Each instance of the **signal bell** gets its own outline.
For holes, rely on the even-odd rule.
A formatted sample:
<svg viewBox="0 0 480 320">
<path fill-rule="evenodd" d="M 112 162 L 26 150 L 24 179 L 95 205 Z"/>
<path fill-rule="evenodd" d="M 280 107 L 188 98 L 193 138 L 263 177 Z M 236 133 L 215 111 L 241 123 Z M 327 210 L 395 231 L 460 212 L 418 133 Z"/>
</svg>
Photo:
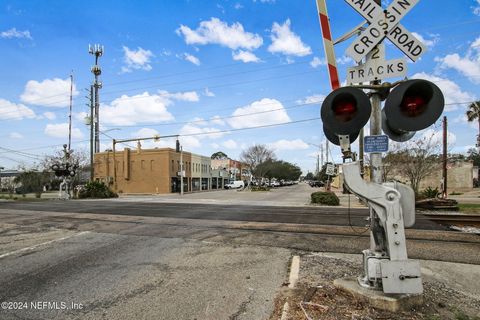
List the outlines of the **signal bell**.
<svg viewBox="0 0 480 320">
<path fill-rule="evenodd" d="M 361 129 L 365 126 L 369 119 L 371 114 L 371 104 L 369 98 L 362 90 L 352 87 L 342 87 L 329 94 L 324 101 L 321 108 L 321 116 L 323 123 L 324 132 L 327 139 L 334 144 L 340 145 L 338 135 L 350 135 L 350 142 L 354 142 L 357 138 Z"/>
<path fill-rule="evenodd" d="M 390 139 L 399 142 L 403 142 L 409 140 L 414 136 L 416 131 L 425 129 L 435 123 L 442 113 L 444 109 L 445 102 L 444 97 L 440 89 L 433 83 L 429 81 L 417 79 L 404 82 L 396 87 L 389 95 L 385 103 L 385 107 L 382 111 L 382 128 L 384 133 L 388 135 Z"/>
</svg>

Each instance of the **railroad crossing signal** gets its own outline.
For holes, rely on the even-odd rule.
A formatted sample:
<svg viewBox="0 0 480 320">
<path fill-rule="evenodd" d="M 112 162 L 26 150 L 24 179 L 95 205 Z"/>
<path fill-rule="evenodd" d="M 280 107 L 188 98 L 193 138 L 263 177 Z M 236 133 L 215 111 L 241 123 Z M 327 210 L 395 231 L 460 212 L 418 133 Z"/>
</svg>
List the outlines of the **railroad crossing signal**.
<svg viewBox="0 0 480 320">
<path fill-rule="evenodd" d="M 359 62 L 378 44 L 386 37 L 414 62 L 418 60 L 426 51 L 426 46 L 398 22 L 421 0 L 394 0 L 387 9 L 383 10 L 382 7 L 373 0 L 355 1 L 357 0 L 344 0 L 351 6 L 370 23 L 369 27 L 353 42 L 347 50 L 347 54 L 357 62 Z"/>
<path fill-rule="evenodd" d="M 324 132 L 328 140 L 334 144 L 339 145 L 339 141 L 337 135 L 350 135 L 350 142 L 353 142 L 358 136 L 359 132 L 366 124 L 370 118 L 371 110 L 371 104 L 367 95 L 360 89 L 352 87 L 345 87 L 335 90 L 327 96 L 322 105 L 321 112 L 321 117 L 324 124 Z"/>
<path fill-rule="evenodd" d="M 406 141 L 413 137 L 416 131 L 425 129 L 436 122 L 443 112 L 445 103 L 444 96 L 439 88 L 433 82 L 418 79 L 406 81 L 397 86 L 389 95 L 385 103 L 385 106 L 382 112 L 382 130 L 393 140 L 399 142 Z"/>
<path fill-rule="evenodd" d="M 445 103 L 444 97 L 440 89 L 431 81 L 417 79 L 403 82 L 396 87 L 387 97 L 382 114 L 382 129 L 390 139 L 399 142 L 403 142 L 412 138 L 416 131 L 425 129 L 435 123 L 443 112 Z M 352 143 L 358 136 L 359 132 L 369 120 L 372 108 L 369 98 L 362 90 L 354 87 L 344 87 L 331 92 L 324 101 L 321 108 L 321 115 L 325 135 L 328 140 L 336 145 L 340 145 L 338 135 L 349 135 Z"/>
</svg>

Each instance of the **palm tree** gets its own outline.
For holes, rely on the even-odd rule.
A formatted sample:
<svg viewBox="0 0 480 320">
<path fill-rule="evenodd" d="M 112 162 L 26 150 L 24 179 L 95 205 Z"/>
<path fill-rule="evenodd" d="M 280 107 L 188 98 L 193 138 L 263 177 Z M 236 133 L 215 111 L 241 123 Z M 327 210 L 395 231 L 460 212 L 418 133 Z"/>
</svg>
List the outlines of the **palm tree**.
<svg viewBox="0 0 480 320">
<path fill-rule="evenodd" d="M 469 122 L 473 122 L 473 121 L 477 120 L 479 125 L 479 133 L 477 137 L 477 147 L 480 148 L 480 101 L 475 101 L 469 105 L 466 115 Z"/>
</svg>

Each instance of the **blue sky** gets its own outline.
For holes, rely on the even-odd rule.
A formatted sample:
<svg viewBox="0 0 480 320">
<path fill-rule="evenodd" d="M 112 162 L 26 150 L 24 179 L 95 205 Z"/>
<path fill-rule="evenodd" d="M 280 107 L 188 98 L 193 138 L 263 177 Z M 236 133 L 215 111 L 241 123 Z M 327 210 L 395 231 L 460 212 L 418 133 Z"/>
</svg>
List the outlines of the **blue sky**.
<svg viewBox="0 0 480 320">
<path fill-rule="evenodd" d="M 201 0 L 59 1 L 2 0 L 0 4 L 0 71 L 0 121 L 1 147 L 21 152 L 0 149 L 0 166 L 10 169 L 22 164 L 30 165 L 46 154 L 51 154 L 67 141 L 70 74 L 73 70 L 75 82 L 73 106 L 73 150 L 88 152 L 89 130 L 83 119 L 88 111 L 86 94 L 93 78 L 90 69 L 94 61 L 88 53 L 88 45 L 98 43 L 104 46 L 104 54 L 100 59 L 103 87 L 100 91 L 101 109 L 102 150 L 111 147 L 111 139 L 180 134 L 184 150 L 206 155 L 221 151 L 236 159 L 243 149 L 255 143 L 266 144 L 276 150 L 277 157 L 297 164 L 305 171 L 314 170 L 317 145 L 325 141 L 319 116 L 320 103 L 330 90 L 315 0 L 265 0 L 207 1 Z M 464 152 L 475 144 L 477 125 L 467 124 L 464 114 L 469 102 L 479 99 L 480 67 L 480 0 L 423 0 L 402 20 L 402 24 L 427 45 L 428 51 L 417 63 L 408 63 L 408 76 L 434 81 L 444 92 L 447 103 L 444 114 L 448 117 L 452 152 Z M 338 38 L 359 24 L 363 19 L 345 1 L 331 0 L 327 2 L 334 37 Z M 351 40 L 335 47 L 341 80 L 346 78 L 346 69 L 355 63 L 344 54 Z M 174 147 L 174 141 L 162 138 L 160 142 L 145 142 L 144 147 Z M 386 41 L 387 59 L 404 57 L 399 50 Z M 336 161 L 340 161 L 338 147 L 330 146 Z M 252 129 L 247 128 L 290 122 L 284 125 Z"/>
</svg>

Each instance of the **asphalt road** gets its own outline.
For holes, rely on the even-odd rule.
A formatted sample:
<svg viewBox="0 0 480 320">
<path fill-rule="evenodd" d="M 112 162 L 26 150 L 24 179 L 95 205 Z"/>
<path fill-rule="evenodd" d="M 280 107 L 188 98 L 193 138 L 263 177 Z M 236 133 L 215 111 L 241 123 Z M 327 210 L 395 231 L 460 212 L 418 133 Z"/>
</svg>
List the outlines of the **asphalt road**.
<svg viewBox="0 0 480 320">
<path fill-rule="evenodd" d="M 41 238 L 35 245 L 15 251 L 8 251 L 0 256 L 0 300 L 2 304 L 0 319 L 266 319 L 273 310 L 272 300 L 285 278 L 290 252 L 284 249 L 263 247 L 231 246 L 183 239 L 148 236 L 123 235 L 112 233 L 88 232 L 31 228 L 19 228 L 9 229 L 2 225 L 2 253 L 7 249 L 5 242 L 24 241 Z M 51 240 L 47 240 L 45 233 L 50 233 Z"/>
<path fill-rule="evenodd" d="M 369 239 L 364 227 L 368 211 L 364 209 L 348 209 L 317 207 L 282 207 L 169 203 L 118 201 L 84 201 L 0 202 L 0 302 L 10 302 L 5 309 L 0 309 L 0 319 L 267 319 L 273 310 L 273 299 L 287 279 L 290 260 L 293 254 L 312 251 L 358 253 L 369 246 Z M 451 232 L 442 232 L 443 228 L 418 215 L 417 229 L 407 231 L 409 256 L 417 258 L 480 264 L 478 237 Z"/>
</svg>

